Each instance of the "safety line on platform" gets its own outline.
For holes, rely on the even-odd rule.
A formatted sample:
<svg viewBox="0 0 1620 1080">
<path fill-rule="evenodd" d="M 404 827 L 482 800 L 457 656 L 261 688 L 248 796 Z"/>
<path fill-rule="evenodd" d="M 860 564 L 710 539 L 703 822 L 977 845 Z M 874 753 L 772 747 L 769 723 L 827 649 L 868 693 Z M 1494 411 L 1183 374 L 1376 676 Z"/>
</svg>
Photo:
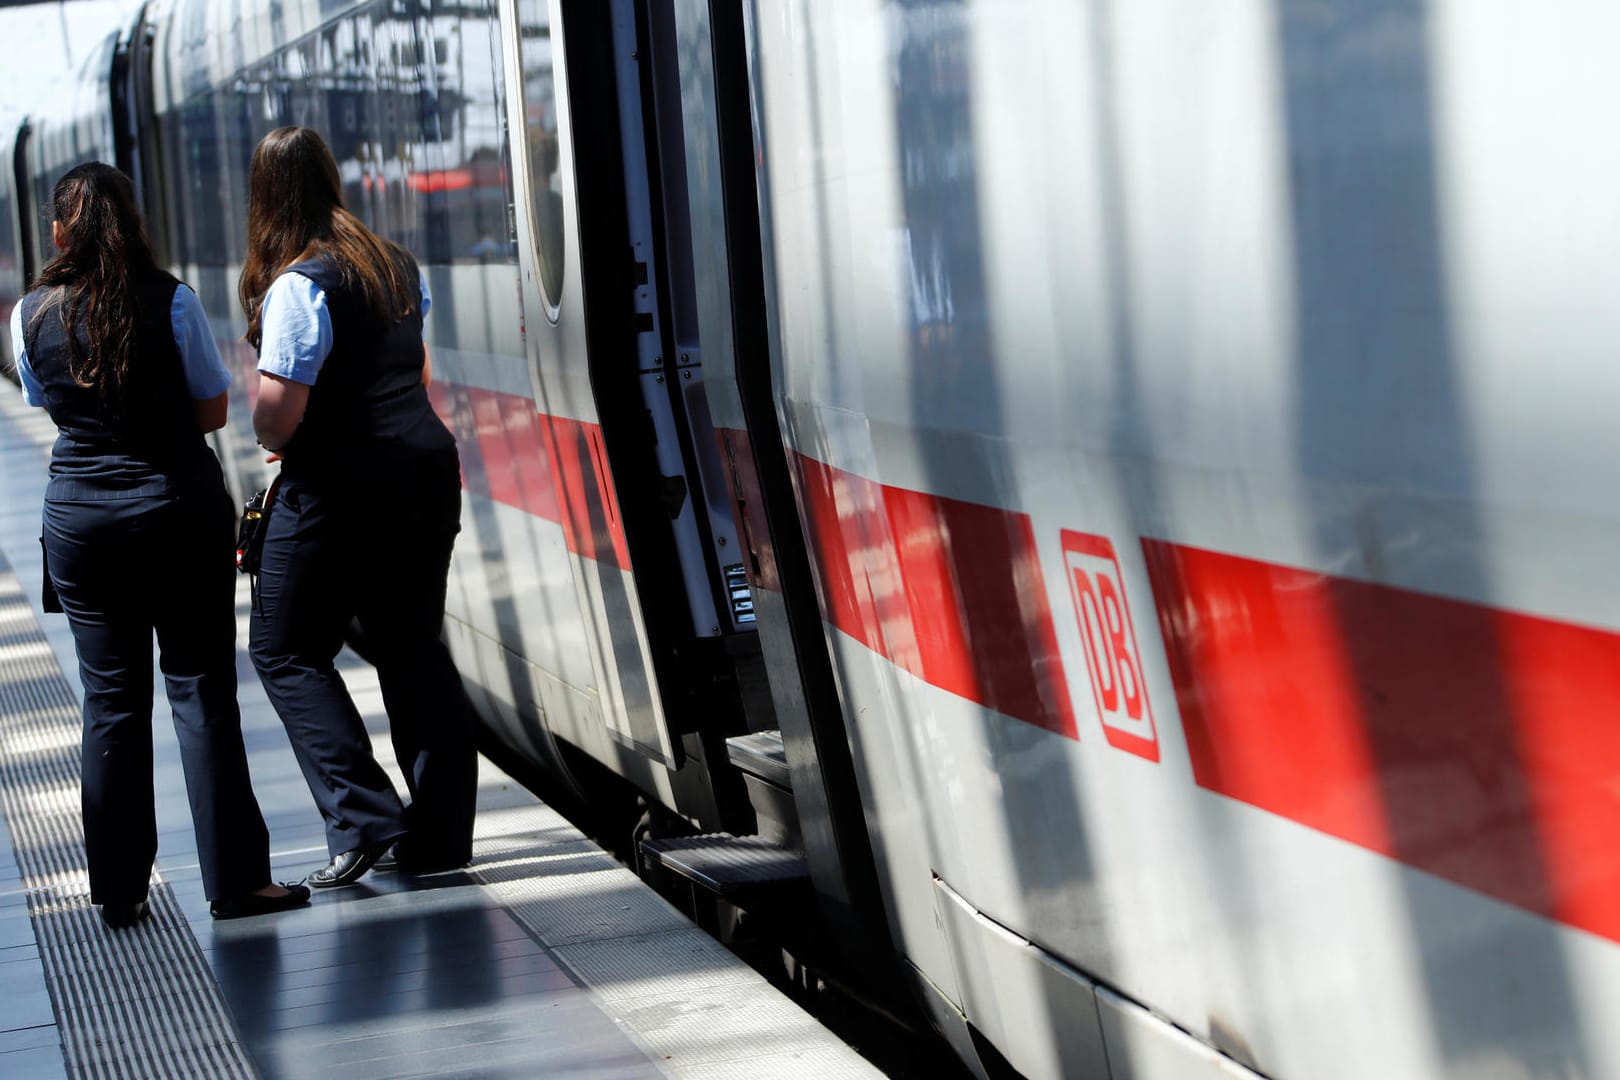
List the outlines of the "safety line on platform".
<svg viewBox="0 0 1620 1080">
<path fill-rule="evenodd" d="M 241 1047 L 227 1007 L 169 886 L 154 870 L 149 893 L 150 918 L 133 928 L 115 932 L 105 927 L 90 901 L 80 802 L 80 711 L 9 563 L 0 557 L 0 793 L 71 1077 L 253 1077 L 256 1073 Z"/>
</svg>

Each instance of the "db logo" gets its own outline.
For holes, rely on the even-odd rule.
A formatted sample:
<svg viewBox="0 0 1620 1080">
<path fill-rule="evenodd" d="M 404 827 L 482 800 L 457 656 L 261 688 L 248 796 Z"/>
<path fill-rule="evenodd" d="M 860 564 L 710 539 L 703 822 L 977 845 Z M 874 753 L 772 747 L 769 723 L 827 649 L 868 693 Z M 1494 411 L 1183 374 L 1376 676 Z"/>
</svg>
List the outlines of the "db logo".
<svg viewBox="0 0 1620 1080">
<path fill-rule="evenodd" d="M 1159 758 L 1156 734 L 1120 567 L 1109 539 L 1063 529 L 1061 541 L 1097 710 L 1109 745 L 1157 762 Z"/>
</svg>

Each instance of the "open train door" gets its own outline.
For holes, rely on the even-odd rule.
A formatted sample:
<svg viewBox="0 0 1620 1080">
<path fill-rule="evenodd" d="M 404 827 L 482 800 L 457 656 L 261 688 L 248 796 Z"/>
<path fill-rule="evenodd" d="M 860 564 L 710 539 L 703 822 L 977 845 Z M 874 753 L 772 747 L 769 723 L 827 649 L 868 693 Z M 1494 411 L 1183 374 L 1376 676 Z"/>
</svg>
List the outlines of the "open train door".
<svg viewBox="0 0 1620 1080">
<path fill-rule="evenodd" d="M 556 511 L 566 533 L 605 726 L 615 745 L 604 747 L 585 721 L 547 714 L 550 730 L 636 782 L 706 830 L 752 828 L 747 799 L 726 760 L 726 737 L 746 732 L 748 688 L 765 683 L 719 443 L 708 415 L 692 304 L 690 245 L 669 230 L 654 106 L 650 97 L 646 6 L 633 0 L 581 4 L 557 0 L 505 0 L 502 10 L 526 344 L 543 455 L 555 480 Z"/>
<path fill-rule="evenodd" d="M 892 949 L 774 394 L 744 5 L 724 0 L 507 0 L 507 57 L 528 349 L 538 408 L 559 450 L 576 425 L 580 457 L 592 455 L 581 489 L 593 557 L 575 556 L 582 605 L 590 615 L 606 716 L 624 747 L 671 769 L 671 805 L 709 830 L 756 833 L 736 842 L 751 856 L 763 839 L 802 855 L 808 882 L 837 939 L 872 973 Z M 635 778 L 636 762 L 621 756 L 606 763 Z M 704 852 L 734 841 L 716 836 L 702 839 Z M 667 869 L 685 856 L 674 849 L 661 852 Z"/>
<path fill-rule="evenodd" d="M 673 0 L 645 4 L 640 46 L 662 180 L 659 191 L 673 292 L 688 327 L 688 352 L 703 386 L 709 445 L 718 449 L 741 550 L 729 558 L 729 571 L 743 579 L 768 680 L 766 702 L 749 701 L 749 734 L 729 740 L 728 757 L 747 776 L 766 833 L 772 798 L 791 804 L 790 841 L 801 851 L 817 905 L 838 946 L 869 988 L 892 993 L 899 984 L 899 969 L 891 941 L 816 586 L 807 535 L 783 434 L 777 363 L 771 337 L 770 225 L 758 194 L 764 171 L 748 18 L 753 6 L 736 0 Z"/>
</svg>

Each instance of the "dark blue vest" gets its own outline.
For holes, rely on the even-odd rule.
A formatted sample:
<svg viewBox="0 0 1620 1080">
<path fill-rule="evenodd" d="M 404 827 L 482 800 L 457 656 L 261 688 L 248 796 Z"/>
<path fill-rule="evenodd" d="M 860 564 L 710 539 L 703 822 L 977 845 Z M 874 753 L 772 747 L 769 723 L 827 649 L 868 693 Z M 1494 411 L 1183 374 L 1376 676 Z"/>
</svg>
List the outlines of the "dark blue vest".
<svg viewBox="0 0 1620 1080">
<path fill-rule="evenodd" d="M 36 289 L 22 300 L 24 337 L 29 364 L 43 388 L 45 407 L 60 432 L 53 451 L 46 497 L 58 501 L 98 501 L 146 496 L 178 496 L 222 483 L 219 465 L 198 426 L 173 330 L 170 310 L 179 281 L 156 270 L 136 285 L 138 322 L 134 353 L 124 385 L 107 394 L 80 384 L 71 371 L 64 302 L 55 302 L 54 289 Z M 75 330 L 80 358 L 90 355 L 82 312 Z"/>
<path fill-rule="evenodd" d="M 371 312 L 360 289 L 345 283 L 337 266 L 324 257 L 291 265 L 285 272 L 303 274 L 324 291 L 333 333 L 332 348 L 315 381 L 299 428 L 282 452 L 287 473 L 298 476 L 341 476 L 362 479 L 367 470 L 386 465 L 389 458 L 452 447 L 455 441 L 433 410 L 422 377 L 424 357 L 420 295 L 409 313 L 386 324 Z M 415 293 L 418 267 L 402 249 L 392 248 Z"/>
</svg>

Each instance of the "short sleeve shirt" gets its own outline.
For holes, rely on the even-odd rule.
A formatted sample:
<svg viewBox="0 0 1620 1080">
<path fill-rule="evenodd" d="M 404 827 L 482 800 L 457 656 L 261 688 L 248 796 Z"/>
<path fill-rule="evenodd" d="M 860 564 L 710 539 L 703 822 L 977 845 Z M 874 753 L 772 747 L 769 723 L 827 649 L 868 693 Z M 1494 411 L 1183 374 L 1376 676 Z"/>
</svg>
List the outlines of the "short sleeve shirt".
<svg viewBox="0 0 1620 1080">
<path fill-rule="evenodd" d="M 181 284 L 175 292 L 170 311 L 170 321 L 189 393 L 194 400 L 206 401 L 225 393 L 231 383 L 231 374 L 221 358 L 199 298 L 188 286 Z M 26 404 L 41 407 L 45 405 L 43 390 L 29 363 L 23 333 L 23 306 L 20 302 L 13 309 L 10 328 L 16 355 L 18 373 Z"/>
<path fill-rule="evenodd" d="M 257 370 L 297 383 L 313 386 L 332 348 L 333 330 L 325 292 L 310 279 L 295 271 L 281 274 L 272 284 L 266 295 L 261 312 L 261 344 Z M 433 302 L 425 277 L 419 273 L 423 318 L 427 317 Z"/>
</svg>

